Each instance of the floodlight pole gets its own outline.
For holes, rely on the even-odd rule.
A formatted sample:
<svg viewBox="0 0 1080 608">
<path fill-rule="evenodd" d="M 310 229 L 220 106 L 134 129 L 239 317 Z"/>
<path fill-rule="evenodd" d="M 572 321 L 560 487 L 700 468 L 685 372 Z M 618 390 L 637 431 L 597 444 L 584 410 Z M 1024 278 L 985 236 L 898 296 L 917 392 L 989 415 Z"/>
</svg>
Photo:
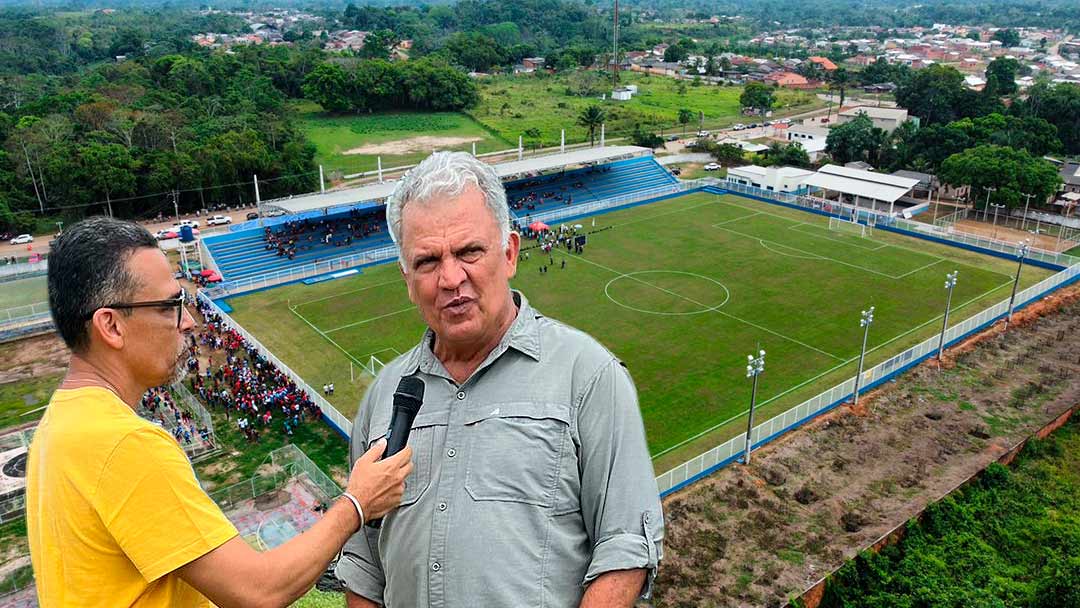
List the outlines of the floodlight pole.
<svg viewBox="0 0 1080 608">
<path fill-rule="evenodd" d="M 995 239 L 997 235 L 996 230 L 996 225 L 998 217 L 998 213 L 1001 208 L 1005 208 L 1007 206 L 1003 204 L 996 204 L 989 204 L 994 208 L 995 212 L 993 223 L 993 234 Z"/>
<path fill-rule="evenodd" d="M 990 203 L 990 194 L 998 189 L 994 187 L 987 187 L 986 190 L 987 196 L 986 203 L 984 207 L 984 216 L 983 221 L 985 221 L 988 211 Z"/>
<path fill-rule="evenodd" d="M 858 402 L 861 378 L 863 371 L 869 329 L 872 322 L 873 324 L 875 307 L 872 306 L 867 310 L 862 311 L 861 315 L 860 326 L 864 328 L 864 333 L 861 352 L 855 381 L 853 405 L 857 406 Z"/>
<path fill-rule="evenodd" d="M 944 343 L 951 307 L 951 303 L 953 292 L 957 282 L 958 270 L 951 273 L 947 274 L 945 284 L 948 294 L 942 329 L 939 341 L 939 345 L 937 358 L 940 363 L 943 355 Z"/>
<path fill-rule="evenodd" d="M 1022 230 L 1026 231 L 1026 221 L 1028 214 L 1029 207 L 1031 198 L 1035 196 L 1034 194 L 1026 193 L 1022 193 L 1021 196 L 1025 197 L 1026 202 L 1025 204 L 1024 215 L 1022 221 Z"/>
<path fill-rule="evenodd" d="M 754 415 L 754 410 L 756 406 L 756 396 L 758 384 L 758 376 L 764 371 L 765 365 L 765 358 L 766 352 L 763 350 L 759 350 L 758 356 L 748 355 L 747 360 L 746 372 L 748 378 L 752 378 L 752 388 L 750 410 L 749 410 L 747 430 L 745 440 L 745 447 L 744 464 L 749 466 L 752 444 L 752 434 Z"/>
<path fill-rule="evenodd" d="M 1014 311 L 1014 304 L 1020 278 L 1025 258 L 1029 251 L 1029 241 L 1023 241 L 1018 246 L 1017 250 L 1018 264 L 1018 268 L 1014 282 L 1009 302 L 1008 312 L 1006 317 L 1003 331 L 1007 331 Z"/>
</svg>

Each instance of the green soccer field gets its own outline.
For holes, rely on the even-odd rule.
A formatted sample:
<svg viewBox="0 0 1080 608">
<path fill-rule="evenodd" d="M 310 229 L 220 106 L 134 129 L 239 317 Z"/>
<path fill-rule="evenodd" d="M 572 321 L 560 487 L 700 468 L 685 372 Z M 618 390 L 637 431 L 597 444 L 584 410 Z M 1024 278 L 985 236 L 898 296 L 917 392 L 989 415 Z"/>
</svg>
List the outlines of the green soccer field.
<svg viewBox="0 0 1080 608">
<path fill-rule="evenodd" d="M 542 275 L 538 267 L 551 260 L 537 251 L 521 264 L 514 283 L 540 311 L 590 333 L 626 362 L 636 382 L 649 443 L 660 471 L 739 431 L 744 426 L 750 386 L 745 376 L 746 355 L 765 348 L 768 360 L 759 385 L 759 422 L 855 374 L 861 340 L 860 311 L 874 304 L 877 313 L 869 338 L 868 367 L 940 331 L 945 273 L 959 269 L 952 319 L 954 323 L 1009 295 L 1014 262 L 879 231 L 868 238 L 830 230 L 827 218 L 730 195 L 694 194 L 611 213 L 582 221 L 586 230 L 594 230 L 584 256 L 555 251 L 553 269 Z M 358 373 L 373 355 L 386 362 L 415 345 L 424 328 L 408 297 L 396 263 L 365 269 L 362 275 L 309 286 L 298 284 L 229 300 L 239 321 L 315 387 L 333 381 L 338 389 L 331 400 L 346 416 L 352 416 L 367 380 Z M 1030 286 L 1051 272 L 1026 266 L 1021 283 Z M 351 359 L 355 381 L 349 381 Z"/>
</svg>

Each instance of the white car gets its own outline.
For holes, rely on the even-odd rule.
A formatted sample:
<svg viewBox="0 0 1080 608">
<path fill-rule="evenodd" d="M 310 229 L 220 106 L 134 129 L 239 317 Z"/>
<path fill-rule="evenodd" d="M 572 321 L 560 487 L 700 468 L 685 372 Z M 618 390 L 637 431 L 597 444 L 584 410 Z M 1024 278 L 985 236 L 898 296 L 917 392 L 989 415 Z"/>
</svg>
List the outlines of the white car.
<svg viewBox="0 0 1080 608">
<path fill-rule="evenodd" d="M 747 128 L 745 124 L 739 123 L 737 123 L 732 126 L 732 129 L 736 131 L 740 131 L 745 129 Z"/>
<path fill-rule="evenodd" d="M 715 171 L 720 170 L 721 166 L 717 163 L 713 162 L 714 163 L 709 163 L 707 164 L 703 167 L 705 171 Z"/>
<path fill-rule="evenodd" d="M 206 220 L 208 225 L 212 226 L 228 224 L 231 224 L 233 220 L 232 220 L 231 216 L 216 215 L 211 217 Z"/>
<path fill-rule="evenodd" d="M 18 245 L 32 243 L 34 240 L 33 236 L 29 234 L 22 234 L 10 240 L 10 245 Z"/>
<path fill-rule="evenodd" d="M 789 124 L 791 123 L 791 119 L 789 118 L 784 118 L 777 121 L 781 124 Z"/>
<path fill-rule="evenodd" d="M 710 133 L 708 132 L 710 131 L 702 130 L 698 132 L 696 136 L 700 138 L 704 138 L 709 137 Z"/>
<path fill-rule="evenodd" d="M 199 221 L 194 220 L 183 219 L 185 220 L 180 220 L 174 228 L 178 228 L 180 226 L 189 226 L 193 228 L 199 228 Z"/>
</svg>

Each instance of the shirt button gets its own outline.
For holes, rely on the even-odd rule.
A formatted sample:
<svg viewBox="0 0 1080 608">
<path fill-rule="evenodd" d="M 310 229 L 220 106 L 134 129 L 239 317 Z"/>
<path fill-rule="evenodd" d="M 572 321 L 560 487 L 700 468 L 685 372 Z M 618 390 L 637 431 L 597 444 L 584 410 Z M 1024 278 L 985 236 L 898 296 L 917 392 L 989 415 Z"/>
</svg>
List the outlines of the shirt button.
<svg viewBox="0 0 1080 608">
<path fill-rule="evenodd" d="M 456 454 L 456 449 L 452 448 L 451 448 L 447 450 L 447 456 L 451 458 L 453 458 Z"/>
<path fill-rule="evenodd" d="M 456 396 L 458 400 L 464 400 L 467 394 L 463 391 L 458 391 L 460 392 L 457 392 Z"/>
<path fill-rule="evenodd" d="M 431 567 L 432 571 L 437 572 L 441 571 L 441 566 L 439 562 L 434 562 Z"/>
<path fill-rule="evenodd" d="M 438 507 L 439 511 L 445 511 L 447 508 L 447 503 L 443 502 L 439 502 Z"/>
</svg>

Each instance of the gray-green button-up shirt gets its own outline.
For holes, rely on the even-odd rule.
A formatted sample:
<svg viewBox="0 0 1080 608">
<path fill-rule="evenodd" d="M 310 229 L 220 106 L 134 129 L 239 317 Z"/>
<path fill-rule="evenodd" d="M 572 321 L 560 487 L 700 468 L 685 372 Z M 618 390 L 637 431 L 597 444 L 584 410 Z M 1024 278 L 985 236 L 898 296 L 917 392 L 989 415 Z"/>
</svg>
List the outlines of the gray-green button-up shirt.
<svg viewBox="0 0 1080 608">
<path fill-rule="evenodd" d="M 335 573 L 353 592 L 391 608 L 430 606 L 434 608 L 519 606 L 569 608 L 579 605 L 586 585 L 605 571 L 648 568 L 646 597 L 662 554 L 663 518 L 634 385 L 619 360 L 588 335 L 537 313 L 519 292 L 514 292 L 519 314 L 499 344 L 467 381 L 458 386 L 432 351 L 433 335 L 429 329 L 420 344 L 385 367 L 367 392 L 354 424 L 350 447 L 353 462 L 389 428 L 393 393 L 401 376 L 416 373 L 426 382 L 425 401 L 413 424 L 409 440 L 415 465 L 399 508 L 385 517 L 381 530 L 365 528 L 347 541 Z"/>
</svg>

